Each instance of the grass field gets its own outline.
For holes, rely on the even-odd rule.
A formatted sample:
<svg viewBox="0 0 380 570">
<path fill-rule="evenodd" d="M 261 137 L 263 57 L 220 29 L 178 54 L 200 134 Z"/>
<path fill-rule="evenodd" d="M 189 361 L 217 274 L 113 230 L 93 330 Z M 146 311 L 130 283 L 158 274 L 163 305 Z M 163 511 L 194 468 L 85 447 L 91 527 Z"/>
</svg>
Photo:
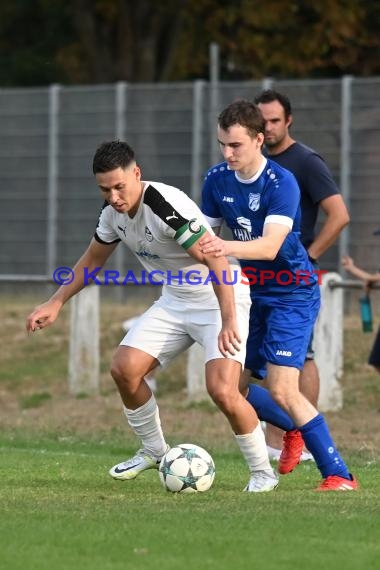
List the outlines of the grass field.
<svg viewBox="0 0 380 570">
<path fill-rule="evenodd" d="M 166 492 L 162 487 L 156 471 L 146 472 L 135 481 L 119 482 L 106 477 L 107 469 L 125 454 L 125 446 L 116 447 L 114 443 L 82 441 L 76 438 L 63 440 L 18 437 L 1 438 L 1 520 L 0 527 L 2 568 L 17 569 L 117 569 L 196 568 L 244 569 L 253 567 L 293 569 L 306 567 L 310 569 L 339 567 L 353 570 L 377 568 L 380 554 L 378 496 L 379 466 L 358 456 L 350 458 L 353 468 L 361 480 L 362 488 L 359 493 L 333 494 L 319 494 L 312 491 L 318 478 L 314 465 L 303 465 L 293 474 L 283 478 L 279 489 L 270 494 L 250 495 L 241 492 L 247 478 L 242 460 L 237 453 L 211 449 L 217 468 L 217 476 L 213 488 L 202 495 L 177 495 Z"/>
<path fill-rule="evenodd" d="M 361 484 L 360 492 L 319 494 L 313 491 L 320 478 L 313 463 L 302 464 L 291 474 L 282 478 L 278 489 L 274 493 L 255 495 L 241 493 L 248 478 L 245 465 L 234 445 L 224 418 L 208 403 L 188 404 L 184 392 L 184 365 L 180 359 L 160 375 L 158 399 L 169 444 L 191 440 L 207 448 L 215 459 L 217 474 L 213 487 L 206 494 L 172 495 L 162 488 L 156 471 L 147 472 L 133 482 L 113 481 L 107 474 L 109 467 L 136 451 L 136 443 L 125 428 L 118 398 L 107 372 L 109 358 L 121 335 L 120 322 L 132 315 L 136 307 L 107 306 L 102 314 L 102 370 L 101 395 L 89 398 L 68 396 L 66 380 L 68 312 L 64 311 L 58 324 L 40 334 L 27 336 L 24 331 L 24 318 L 35 303 L 8 299 L 4 309 L 0 361 L 0 477 L 0 568 L 12 570 L 76 569 L 95 570 L 205 569 L 238 570 L 260 568 L 267 570 L 316 568 L 356 570 L 379 568 L 380 548 L 380 466 L 379 461 L 380 379 L 364 364 L 371 338 L 362 334 L 355 319 L 347 319 L 345 337 L 344 409 L 338 413 L 328 413 L 327 417 L 337 442 Z"/>
</svg>

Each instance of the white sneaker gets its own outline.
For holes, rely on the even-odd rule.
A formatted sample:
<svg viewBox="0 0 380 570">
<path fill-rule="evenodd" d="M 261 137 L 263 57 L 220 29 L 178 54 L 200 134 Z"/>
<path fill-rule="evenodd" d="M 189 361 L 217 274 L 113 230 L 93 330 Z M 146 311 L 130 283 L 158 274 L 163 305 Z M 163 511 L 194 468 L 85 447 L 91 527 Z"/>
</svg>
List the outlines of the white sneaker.
<svg viewBox="0 0 380 570">
<path fill-rule="evenodd" d="M 274 448 L 268 445 L 267 444 L 267 448 L 269 459 L 273 461 L 279 461 L 279 460 L 281 453 L 282 450 L 280 449 Z"/>
<path fill-rule="evenodd" d="M 313 456 L 310 452 L 306 451 L 303 451 L 301 455 L 300 460 L 301 462 L 306 461 L 315 461 Z"/>
<path fill-rule="evenodd" d="M 150 469 L 158 469 L 162 456 L 156 457 L 151 455 L 143 449 L 139 449 L 133 457 L 112 467 L 109 472 L 110 476 L 119 480 L 128 480 L 136 478 L 141 472 Z M 168 446 L 165 453 L 169 450 L 169 446 Z"/>
<path fill-rule="evenodd" d="M 272 461 L 279 461 L 281 453 L 282 450 L 274 448 L 268 445 L 267 444 L 267 448 L 269 459 Z M 301 462 L 306 461 L 315 461 L 311 453 L 307 451 L 303 451 L 301 455 L 300 460 Z"/>
<path fill-rule="evenodd" d="M 246 492 L 268 492 L 274 490 L 278 486 L 279 480 L 273 470 L 264 470 L 260 471 L 257 471 L 252 474 L 250 479 L 247 485 L 243 491 Z"/>
</svg>

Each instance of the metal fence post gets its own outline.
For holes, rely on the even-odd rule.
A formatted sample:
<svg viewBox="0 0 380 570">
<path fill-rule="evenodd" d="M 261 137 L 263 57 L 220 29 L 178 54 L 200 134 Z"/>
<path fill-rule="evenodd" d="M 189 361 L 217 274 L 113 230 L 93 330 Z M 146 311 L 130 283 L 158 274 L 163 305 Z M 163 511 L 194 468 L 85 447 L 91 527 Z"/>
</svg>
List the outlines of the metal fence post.
<svg viewBox="0 0 380 570">
<path fill-rule="evenodd" d="M 60 85 L 55 84 L 50 86 L 49 91 L 49 112 L 48 151 L 48 184 L 47 207 L 47 227 L 46 246 L 47 250 L 46 259 L 46 269 L 47 275 L 52 276 L 56 266 L 57 244 L 57 222 L 58 200 L 58 158 L 59 146 L 58 142 L 59 132 L 59 101 Z"/>
<path fill-rule="evenodd" d="M 71 395 L 86 394 L 95 394 L 99 393 L 99 364 L 100 360 L 99 341 L 99 299 L 100 297 L 99 286 L 92 285 L 85 288 L 71 299 L 69 358 L 69 391 Z"/>
<path fill-rule="evenodd" d="M 210 140 L 210 163 L 213 165 L 221 161 L 221 157 L 217 140 L 216 131 L 217 123 L 217 119 L 219 112 L 220 64 L 220 49 L 218 43 L 212 42 L 209 47 L 210 67 L 210 89 L 209 93 L 210 97 L 210 111 L 209 120 L 211 137 Z"/>
<path fill-rule="evenodd" d="M 345 76 L 342 78 L 341 91 L 341 127 L 340 136 L 341 140 L 340 161 L 340 187 L 343 198 L 348 208 L 350 208 L 351 188 L 351 133 L 352 119 L 351 115 L 352 111 L 352 88 L 353 76 Z M 339 265 L 343 256 L 349 252 L 349 225 L 340 234 L 338 242 L 338 247 Z"/>
<path fill-rule="evenodd" d="M 262 90 L 268 90 L 272 88 L 273 86 L 274 81 L 273 78 L 269 77 L 267 77 L 262 80 Z"/>
<path fill-rule="evenodd" d="M 203 99 L 205 82 L 202 80 L 196 80 L 193 85 L 193 101 L 192 124 L 192 151 L 191 174 L 191 197 L 198 205 L 200 202 L 200 188 L 202 176 L 202 166 L 201 162 L 202 150 Z"/>
<path fill-rule="evenodd" d="M 126 115 L 127 107 L 128 85 L 126 82 L 120 81 L 115 84 L 115 135 L 117 140 L 123 141 L 126 139 L 127 125 Z M 122 275 L 124 267 L 125 251 L 125 247 L 120 247 L 120 243 L 116 249 L 115 256 L 116 268 L 120 275 Z M 121 286 L 115 290 L 115 296 L 119 302 L 122 302 L 123 296 L 123 292 Z"/>
</svg>

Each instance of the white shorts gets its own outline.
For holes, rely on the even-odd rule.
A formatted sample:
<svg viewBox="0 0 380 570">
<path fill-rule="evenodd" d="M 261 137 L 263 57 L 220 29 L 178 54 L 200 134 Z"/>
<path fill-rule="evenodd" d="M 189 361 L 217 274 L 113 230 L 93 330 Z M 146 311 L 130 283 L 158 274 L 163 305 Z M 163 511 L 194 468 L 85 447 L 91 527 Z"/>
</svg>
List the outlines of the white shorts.
<svg viewBox="0 0 380 570">
<path fill-rule="evenodd" d="M 199 309 L 199 305 L 189 304 L 166 295 L 160 297 L 148 310 L 139 317 L 119 345 L 128 346 L 142 350 L 157 359 L 162 366 L 197 342 L 205 349 L 205 363 L 214 359 L 225 358 L 218 349 L 218 338 L 221 328 L 221 317 L 219 308 L 205 308 Z M 250 300 L 249 289 L 245 284 L 235 288 L 235 297 L 238 328 L 241 340 L 240 351 L 227 357 L 240 362 L 244 366 L 249 325 Z"/>
</svg>

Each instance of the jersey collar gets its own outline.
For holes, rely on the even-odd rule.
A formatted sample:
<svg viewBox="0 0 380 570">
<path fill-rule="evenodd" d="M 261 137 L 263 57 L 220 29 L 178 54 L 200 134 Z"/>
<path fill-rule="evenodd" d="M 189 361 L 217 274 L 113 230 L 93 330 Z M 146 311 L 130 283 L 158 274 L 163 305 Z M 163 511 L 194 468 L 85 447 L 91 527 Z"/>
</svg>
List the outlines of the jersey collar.
<svg viewBox="0 0 380 570">
<path fill-rule="evenodd" d="M 238 176 L 237 172 L 235 172 L 235 176 L 237 180 L 241 183 L 245 184 L 249 184 L 255 182 L 260 177 L 264 170 L 267 164 L 267 160 L 263 155 L 262 159 L 262 163 L 259 169 L 251 178 L 247 179 L 243 179 Z"/>
</svg>

